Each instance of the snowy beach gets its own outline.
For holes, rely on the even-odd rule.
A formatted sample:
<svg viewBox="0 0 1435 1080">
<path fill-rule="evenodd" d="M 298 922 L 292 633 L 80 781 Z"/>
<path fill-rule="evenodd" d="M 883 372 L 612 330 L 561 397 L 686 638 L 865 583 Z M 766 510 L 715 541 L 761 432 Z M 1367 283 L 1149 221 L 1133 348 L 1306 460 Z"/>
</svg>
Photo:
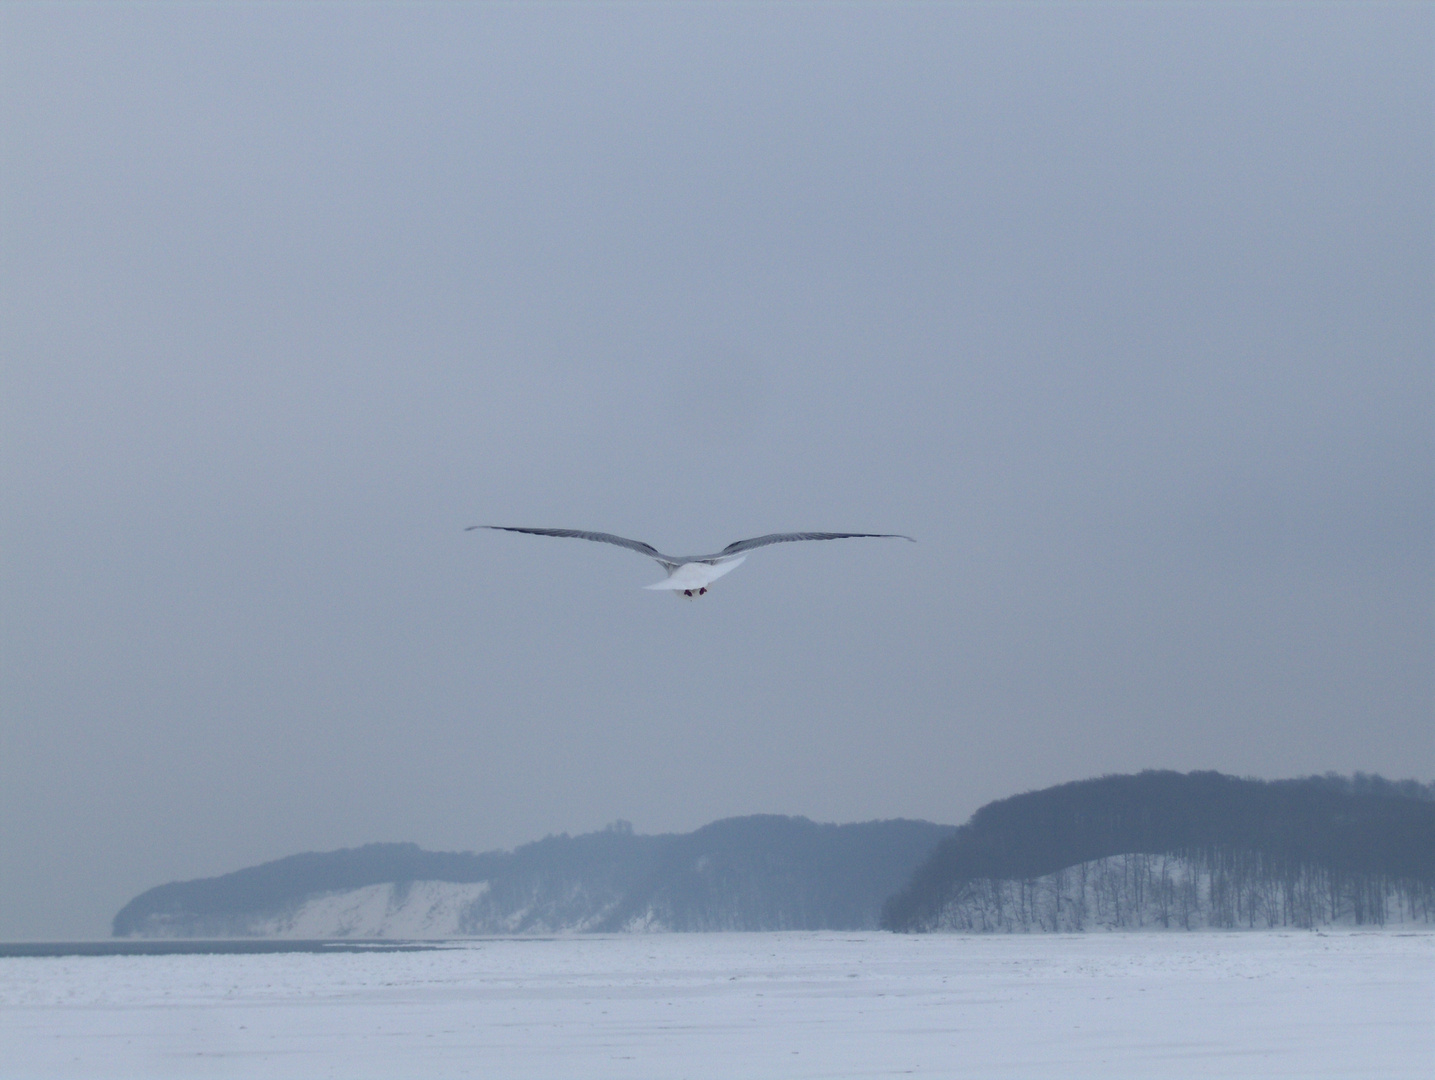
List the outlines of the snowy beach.
<svg viewBox="0 0 1435 1080">
<path fill-rule="evenodd" d="M 17 1078 L 562 1077 L 845 1077 L 901 1075 L 956 1077 L 1409 1077 L 1422 1074 L 1435 1058 L 1435 933 L 1377 932 L 1093 933 L 1081 935 L 906 936 L 877 933 L 670 934 L 460 941 L 432 951 L 33 957 L 0 957 L 0 1076 Z"/>
</svg>

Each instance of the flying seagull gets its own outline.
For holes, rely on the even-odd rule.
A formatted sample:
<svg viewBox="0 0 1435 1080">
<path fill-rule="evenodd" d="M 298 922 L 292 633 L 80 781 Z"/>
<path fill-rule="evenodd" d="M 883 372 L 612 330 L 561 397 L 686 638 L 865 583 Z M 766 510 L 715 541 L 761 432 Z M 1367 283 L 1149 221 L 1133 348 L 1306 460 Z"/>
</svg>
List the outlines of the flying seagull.
<svg viewBox="0 0 1435 1080">
<path fill-rule="evenodd" d="M 811 532 L 775 533 L 733 542 L 716 554 L 693 556 L 671 556 L 662 553 L 647 543 L 601 532 L 561 529 L 476 525 L 464 530 L 489 529 L 547 536 L 573 538 L 612 544 L 633 550 L 657 561 L 669 573 L 666 580 L 644 587 L 653 590 L 667 590 L 688 598 L 705 594 L 713 581 L 734 569 L 746 559 L 746 552 L 759 547 L 786 542 L 828 540 L 851 538 L 899 538 L 915 542 L 912 537 L 899 534 L 878 534 Z"/>
</svg>

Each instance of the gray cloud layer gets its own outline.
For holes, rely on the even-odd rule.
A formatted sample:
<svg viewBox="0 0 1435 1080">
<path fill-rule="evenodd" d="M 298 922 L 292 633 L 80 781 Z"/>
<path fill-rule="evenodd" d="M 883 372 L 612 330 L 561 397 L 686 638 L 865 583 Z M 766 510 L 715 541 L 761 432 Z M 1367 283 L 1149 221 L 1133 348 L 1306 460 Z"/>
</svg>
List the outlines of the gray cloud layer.
<svg viewBox="0 0 1435 1080">
<path fill-rule="evenodd" d="M 1433 660 L 1435 89 L 1428 6 L 7 6 L 0 14 L 3 43 L 3 395 L 3 662 L 0 704 L 0 937 L 93 935 L 139 889 L 309 849 L 402 838 L 441 848 L 486 849 L 628 817 L 643 831 L 687 829 L 723 815 L 766 811 L 840 821 L 903 815 L 957 822 L 987 799 L 1051 782 L 1152 766 L 1278 776 L 1333 769 L 1435 775 Z M 641 591 L 657 568 L 620 549 L 460 529 L 475 522 L 603 529 L 690 551 L 781 528 L 912 532 L 918 546 L 858 541 L 761 550 L 698 605 Z"/>
</svg>

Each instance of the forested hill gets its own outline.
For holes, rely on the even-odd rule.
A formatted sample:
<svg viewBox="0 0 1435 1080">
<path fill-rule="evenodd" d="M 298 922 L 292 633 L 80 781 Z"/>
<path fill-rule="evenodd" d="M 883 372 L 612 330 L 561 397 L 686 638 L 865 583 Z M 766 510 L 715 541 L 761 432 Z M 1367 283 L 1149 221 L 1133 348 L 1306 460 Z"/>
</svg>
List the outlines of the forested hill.
<svg viewBox="0 0 1435 1080">
<path fill-rule="evenodd" d="M 1429 787 L 1412 782 L 1393 783 L 1374 777 L 1257 781 L 1204 772 L 1150 771 L 1065 784 L 997 801 L 980 808 L 968 824 L 940 843 L 901 891 L 884 904 L 882 925 L 893 930 L 968 929 L 1081 929 L 1097 896 L 1084 868 L 1078 883 L 1056 875 L 1081 866 L 1102 878 L 1105 925 L 1133 926 L 1132 919 L 1191 920 L 1193 911 L 1205 925 L 1315 925 L 1326 921 L 1383 922 L 1390 904 L 1428 920 L 1435 900 L 1435 807 Z M 1143 859 L 1113 868 L 1108 861 L 1117 856 L 1164 856 L 1159 870 Z M 1041 888 L 1009 887 L 1002 884 L 1037 882 Z"/>
<path fill-rule="evenodd" d="M 114 935 L 221 937 L 249 935 L 439 937 L 473 934 L 642 929 L 698 930 L 875 929 L 882 903 L 954 827 L 900 820 L 843 825 L 816 824 L 804 818 L 755 816 L 719 821 L 689 834 L 642 836 L 622 824 L 597 833 L 551 837 L 513 850 L 478 854 L 425 852 L 413 844 L 375 844 L 341 851 L 297 855 L 219 877 L 161 885 L 134 898 L 113 919 Z"/>
</svg>

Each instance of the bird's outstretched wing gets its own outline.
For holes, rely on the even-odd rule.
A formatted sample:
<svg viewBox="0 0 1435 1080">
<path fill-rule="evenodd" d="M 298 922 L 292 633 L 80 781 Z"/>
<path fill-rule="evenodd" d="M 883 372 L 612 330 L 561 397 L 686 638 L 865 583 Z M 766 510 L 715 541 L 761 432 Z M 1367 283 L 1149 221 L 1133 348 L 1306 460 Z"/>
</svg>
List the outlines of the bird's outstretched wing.
<svg viewBox="0 0 1435 1080">
<path fill-rule="evenodd" d="M 650 557 L 667 566 L 677 565 L 674 561 L 647 543 L 601 532 L 561 529 L 476 525 L 465 528 L 465 532 L 477 529 L 489 529 L 539 535 L 581 539 L 612 544 L 630 549 Z"/>
<path fill-rule="evenodd" d="M 727 558 L 758 547 L 785 542 L 828 540 L 848 538 L 900 538 L 915 542 L 912 537 L 901 534 L 874 534 L 811 532 L 796 532 L 794 533 L 776 533 L 738 541 L 728 545 L 720 553 L 710 558 Z"/>
</svg>

